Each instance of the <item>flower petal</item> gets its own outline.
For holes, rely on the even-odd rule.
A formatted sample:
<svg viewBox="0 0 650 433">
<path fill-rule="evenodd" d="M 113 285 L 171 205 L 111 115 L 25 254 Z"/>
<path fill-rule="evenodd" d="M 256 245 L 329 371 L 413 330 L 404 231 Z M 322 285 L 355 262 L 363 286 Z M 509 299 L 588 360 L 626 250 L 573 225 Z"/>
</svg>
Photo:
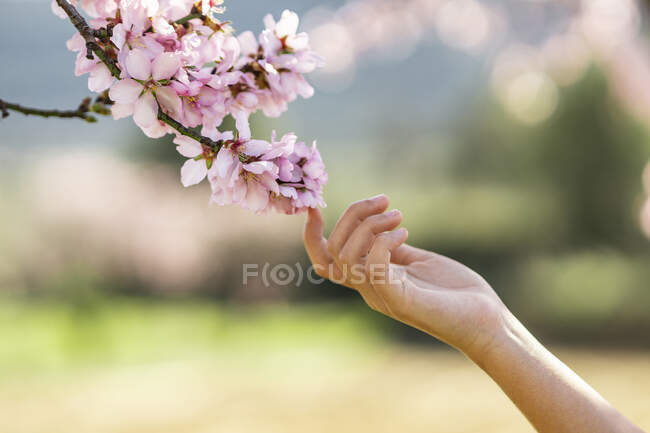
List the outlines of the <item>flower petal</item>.
<svg viewBox="0 0 650 433">
<path fill-rule="evenodd" d="M 279 186 L 279 190 L 281 195 L 288 198 L 297 199 L 297 192 L 295 188 L 294 187 L 284 186 Z"/>
<path fill-rule="evenodd" d="M 151 63 L 148 57 L 141 49 L 135 49 L 130 51 L 126 59 L 126 67 L 129 74 L 134 78 L 140 80 L 148 80 L 151 75 Z"/>
<path fill-rule="evenodd" d="M 188 158 L 193 158 L 198 156 L 202 154 L 202 145 L 197 141 L 191 138 L 183 136 L 178 136 L 172 141 L 179 146 L 177 146 L 177 151 L 182 155 Z"/>
<path fill-rule="evenodd" d="M 184 186 L 187 187 L 198 184 L 205 178 L 207 174 L 207 170 L 206 161 L 202 159 L 197 161 L 193 159 L 190 159 L 186 161 L 181 170 L 181 181 Z"/>
<path fill-rule="evenodd" d="M 171 87 L 167 86 L 168 87 L 160 87 L 156 89 L 156 96 L 158 101 L 168 114 L 174 118 L 178 118 L 178 116 L 181 112 L 182 108 L 182 101 L 178 95 Z"/>
<path fill-rule="evenodd" d="M 62 19 L 64 19 L 68 18 L 67 14 L 65 12 L 56 2 L 56 0 L 52 0 L 51 3 L 51 9 L 54 14 L 58 17 Z"/>
<path fill-rule="evenodd" d="M 243 166 L 245 170 L 251 173 L 257 174 L 261 174 L 266 171 L 266 168 L 264 164 L 260 161 L 256 161 L 251 163 L 245 164 Z"/>
<path fill-rule="evenodd" d="M 279 194 L 279 186 L 276 180 L 276 176 L 268 172 L 266 172 L 258 176 L 258 182 L 262 184 L 265 188 L 271 192 L 275 193 L 276 195 Z"/>
<path fill-rule="evenodd" d="M 169 22 L 163 16 L 159 15 L 152 18 L 152 24 L 154 29 L 156 33 L 163 35 L 170 35 L 175 32 L 173 26 L 169 24 Z"/>
<path fill-rule="evenodd" d="M 128 104 L 114 103 L 111 108 L 111 112 L 114 119 L 116 120 L 127 117 L 132 115 L 134 110 L 134 103 Z"/>
<path fill-rule="evenodd" d="M 275 31 L 278 37 L 282 38 L 286 36 L 291 36 L 295 35 L 298 29 L 299 23 L 299 18 L 297 14 L 289 10 L 284 10 L 281 17 L 280 21 L 278 21 L 275 27 Z"/>
<path fill-rule="evenodd" d="M 118 49 L 122 49 L 126 43 L 127 37 L 127 32 L 122 23 L 118 23 L 113 29 L 112 35 L 110 39 L 115 45 Z"/>
<path fill-rule="evenodd" d="M 264 17 L 263 21 L 266 29 L 271 30 L 275 28 L 276 27 L 276 23 L 273 17 L 273 15 L 269 14 L 268 14 Z"/>
<path fill-rule="evenodd" d="M 290 47 L 297 51 L 302 50 L 309 48 L 309 38 L 308 34 L 304 32 L 288 38 L 287 43 Z"/>
<path fill-rule="evenodd" d="M 168 134 L 172 132 L 171 128 L 166 124 L 160 121 L 156 121 L 149 127 L 145 128 L 141 128 L 143 132 L 147 137 L 155 139 L 163 137 Z"/>
<path fill-rule="evenodd" d="M 249 113 L 241 110 L 234 110 L 231 114 L 234 118 L 236 122 L 236 127 L 239 133 L 239 138 L 245 140 L 250 139 L 251 135 L 251 131 L 249 121 Z"/>
<path fill-rule="evenodd" d="M 242 205 L 246 208 L 254 212 L 260 212 L 264 210 L 267 206 L 269 202 L 269 192 L 262 184 L 255 182 L 248 182 L 246 195 L 244 203 Z"/>
<path fill-rule="evenodd" d="M 230 149 L 227 149 L 223 146 L 219 151 L 216 158 L 215 162 L 217 173 L 219 177 L 224 178 L 228 177 L 235 164 L 235 157 Z"/>
<path fill-rule="evenodd" d="M 273 175 L 273 176 L 277 176 L 279 170 L 277 166 L 273 162 L 269 161 L 257 161 L 242 165 L 246 171 L 256 174 L 261 174 L 267 172 Z"/>
<path fill-rule="evenodd" d="M 68 50 L 77 52 L 82 50 L 86 48 L 85 41 L 82 36 L 78 33 L 75 33 L 66 43 L 66 48 L 67 46 Z"/>
<path fill-rule="evenodd" d="M 88 82 L 88 86 L 90 91 L 97 92 L 102 92 L 108 89 L 114 82 L 114 78 L 109 70 L 103 63 L 99 63 L 90 70 L 90 74 Z"/>
<path fill-rule="evenodd" d="M 233 201 L 235 203 L 240 203 L 245 198 L 247 190 L 247 182 L 240 178 L 236 178 L 236 179 L 232 181 Z"/>
<path fill-rule="evenodd" d="M 110 99 L 119 104 L 132 104 L 137 100 L 144 88 L 140 83 L 132 79 L 125 79 L 117 82 L 110 88 L 109 95 Z"/>
<path fill-rule="evenodd" d="M 173 53 L 169 52 L 165 52 L 158 55 L 154 60 L 152 64 L 152 75 L 155 81 L 159 81 L 165 79 L 169 79 L 173 77 L 181 66 L 180 59 Z"/>
<path fill-rule="evenodd" d="M 215 203 L 222 206 L 227 205 L 233 204 L 234 201 L 233 196 L 233 191 L 231 188 L 218 184 L 212 184 L 212 193 L 210 202 Z"/>
<path fill-rule="evenodd" d="M 251 140 L 245 143 L 243 152 L 247 155 L 252 156 L 259 156 L 264 153 L 271 149 L 271 145 L 269 142 L 262 140 Z"/>
<path fill-rule="evenodd" d="M 256 54 L 258 49 L 258 43 L 254 34 L 250 31 L 246 31 L 240 34 L 239 34 L 237 38 L 240 44 L 241 52 L 243 56 L 248 56 L 252 54 Z"/>
<path fill-rule="evenodd" d="M 157 120 L 158 106 L 156 101 L 151 93 L 148 92 L 143 95 L 135 102 L 134 111 L 134 120 L 137 125 L 142 128 L 147 128 L 152 126 Z"/>
</svg>

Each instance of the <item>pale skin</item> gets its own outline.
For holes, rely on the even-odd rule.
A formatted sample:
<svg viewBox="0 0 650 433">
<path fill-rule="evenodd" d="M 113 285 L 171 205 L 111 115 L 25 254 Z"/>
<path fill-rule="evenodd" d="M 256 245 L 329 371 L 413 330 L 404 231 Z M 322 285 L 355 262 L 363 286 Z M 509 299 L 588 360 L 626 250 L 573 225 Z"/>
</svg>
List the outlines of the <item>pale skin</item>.
<svg viewBox="0 0 650 433">
<path fill-rule="evenodd" d="M 402 214 L 396 210 L 388 212 L 389 200 L 384 194 L 351 205 L 340 218 L 328 240 L 323 235 L 323 219 L 319 210 L 310 208 L 304 234 L 305 247 L 318 275 L 358 291 L 371 308 L 394 319 L 419 329 L 458 349 L 481 368 L 496 382 L 540 433 L 638 433 L 643 431 L 628 420 L 575 373 L 538 342 L 512 314 L 485 280 L 469 268 L 449 258 L 407 245 L 408 232 L 403 228 L 396 228 L 402 223 Z"/>
</svg>

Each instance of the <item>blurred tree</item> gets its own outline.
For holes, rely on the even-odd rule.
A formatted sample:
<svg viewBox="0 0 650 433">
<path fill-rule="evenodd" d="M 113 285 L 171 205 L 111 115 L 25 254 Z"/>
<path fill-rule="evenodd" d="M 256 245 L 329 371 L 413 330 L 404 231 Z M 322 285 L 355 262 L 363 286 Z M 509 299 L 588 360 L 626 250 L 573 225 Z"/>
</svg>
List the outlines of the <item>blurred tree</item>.
<svg viewBox="0 0 650 433">
<path fill-rule="evenodd" d="M 647 132 L 608 96 L 605 78 L 595 68 L 580 84 L 565 91 L 559 109 L 549 125 L 534 138 L 538 154 L 537 175 L 546 179 L 554 187 L 567 210 L 569 227 L 567 244 L 577 248 L 604 245 L 621 248 L 633 248 L 647 245 L 639 230 L 638 219 L 638 199 L 642 190 L 641 177 L 644 166 L 649 157 Z"/>
<path fill-rule="evenodd" d="M 543 233 L 544 238 L 555 238 L 552 247 L 562 249 L 602 246 L 626 248 L 643 248 L 648 245 L 638 229 L 638 198 L 642 191 L 640 180 L 644 165 L 650 154 L 646 130 L 619 107 L 616 101 L 609 97 L 606 79 L 595 66 L 578 84 L 562 91 L 559 107 L 549 121 L 534 127 L 522 126 L 492 104 L 479 105 L 469 120 L 463 119 L 462 127 L 458 128 L 460 137 L 459 148 L 454 161 L 454 173 L 464 181 L 473 182 L 497 181 L 520 186 L 525 185 L 550 190 L 564 211 L 566 228 L 556 233 Z"/>
</svg>

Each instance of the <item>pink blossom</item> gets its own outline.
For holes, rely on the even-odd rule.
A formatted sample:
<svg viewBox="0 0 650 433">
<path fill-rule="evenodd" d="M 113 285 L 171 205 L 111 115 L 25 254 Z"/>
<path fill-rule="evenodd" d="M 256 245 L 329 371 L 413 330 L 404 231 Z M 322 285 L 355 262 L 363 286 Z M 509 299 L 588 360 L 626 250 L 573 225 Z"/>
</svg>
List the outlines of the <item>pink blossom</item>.
<svg viewBox="0 0 650 433">
<path fill-rule="evenodd" d="M 268 15 L 264 18 L 266 29 L 260 36 L 260 43 L 264 50 L 265 57 L 278 68 L 285 68 L 298 73 L 309 73 L 314 71 L 318 67 L 322 67 L 324 63 L 323 59 L 310 49 L 309 42 L 309 37 L 307 33 L 297 33 L 299 24 L 299 20 L 298 15 L 291 11 L 285 10 L 282 14 L 280 21 L 276 22 L 272 15 Z"/>
<path fill-rule="evenodd" d="M 219 6 L 225 2 L 222 0 L 202 0 L 202 13 L 207 16 L 211 13 L 223 13 L 225 10 L 225 8 Z"/>
<path fill-rule="evenodd" d="M 328 179 L 322 159 L 315 145 L 308 147 L 291 133 L 278 138 L 274 131 L 270 141 L 253 139 L 249 117 L 260 110 L 268 117 L 278 117 L 287 110 L 289 104 L 298 97 L 309 98 L 315 92 L 303 75 L 323 65 L 323 59 L 310 48 L 308 34 L 299 32 L 299 17 L 286 9 L 277 23 L 270 14 L 264 19 L 265 29 L 258 37 L 247 31 L 235 36 L 231 26 L 218 20 L 215 15 L 224 11 L 220 0 L 67 0 L 93 19 L 88 23 L 94 28 L 111 28 L 111 41 L 98 38 L 97 43 L 116 63 L 121 76 L 117 82 L 105 64 L 95 56 L 87 58 L 86 42 L 78 33 L 67 42 L 68 49 L 77 52 L 74 71 L 76 75 L 89 74 L 88 87 L 98 93 L 108 89 L 114 119 L 131 117 L 147 137 L 158 138 L 174 132 L 178 152 L 187 158 L 181 169 L 181 183 L 186 186 L 195 185 L 208 178 L 212 190 L 211 201 L 218 204 L 236 204 L 260 214 L 272 209 L 289 214 L 297 213 L 308 207 L 323 206 L 322 190 Z M 200 129 L 201 135 L 213 141 L 207 145 L 187 136 L 193 133 L 158 119 L 160 111 L 186 128 Z M 237 135 L 230 131 L 220 132 L 223 119 L 229 115 L 234 118 Z M 195 5 L 204 13 L 180 24 L 176 21 L 195 11 Z M 54 0 L 50 6 L 56 15 L 65 18 L 64 12 Z"/>
<path fill-rule="evenodd" d="M 123 23 L 118 23 L 113 29 L 113 34 L 110 41 L 119 49 L 118 60 L 120 64 L 124 65 L 127 57 L 130 52 L 131 48 L 133 48 L 144 51 L 149 58 L 153 59 L 165 50 L 164 46 L 151 34 L 144 34 L 131 30 Z"/>
<path fill-rule="evenodd" d="M 157 14 L 159 6 L 158 0 L 122 0 L 120 6 L 121 18 L 125 28 L 135 33 L 142 33 L 151 26 L 151 22 L 150 18 Z"/>
<path fill-rule="evenodd" d="M 114 78 L 108 69 L 96 56 L 92 59 L 87 59 L 87 50 L 85 42 L 81 36 L 77 33 L 66 43 L 69 50 L 78 52 L 75 64 L 75 75 L 78 76 L 89 73 L 88 88 L 94 92 L 102 92 L 110 87 L 114 83 Z"/>
<path fill-rule="evenodd" d="M 177 150 L 180 154 L 190 159 L 186 161 L 181 170 L 181 178 L 182 184 L 186 187 L 200 183 L 211 171 L 216 175 L 217 166 L 213 163 L 216 155 L 212 149 L 207 149 L 199 142 L 189 137 L 179 135 L 174 139 L 174 143 L 178 145 Z M 219 133 L 215 141 L 227 141 L 232 140 L 233 136 L 232 132 L 227 131 L 223 134 Z"/>
<path fill-rule="evenodd" d="M 207 173 L 212 189 L 212 202 L 221 205 L 238 204 L 243 207 L 258 213 L 264 213 L 270 209 L 274 209 L 283 213 L 292 214 L 299 212 L 308 207 L 324 206 L 322 190 L 327 181 L 324 165 L 315 144 L 311 148 L 302 143 L 296 143 L 297 139 L 294 133 L 287 134 L 277 141 L 275 132 L 270 143 L 260 140 L 239 140 L 225 143 L 220 149 L 214 162 L 213 169 Z"/>
<path fill-rule="evenodd" d="M 110 98 L 119 105 L 117 117 L 127 112 L 123 105 L 133 104 L 133 116 L 135 123 L 143 129 L 152 127 L 157 120 L 158 110 L 158 104 L 172 116 L 180 114 L 182 106 L 181 101 L 175 90 L 170 86 L 161 82 L 170 80 L 176 73 L 180 66 L 180 61 L 174 53 L 161 53 L 151 62 L 143 50 L 131 50 L 125 61 L 126 70 L 132 78 L 123 79 L 113 85 L 109 93 Z"/>
<path fill-rule="evenodd" d="M 90 69 L 89 74 L 88 86 L 91 91 L 99 93 L 104 91 L 111 87 L 115 79 L 106 65 L 102 63 L 98 63 Z"/>
</svg>

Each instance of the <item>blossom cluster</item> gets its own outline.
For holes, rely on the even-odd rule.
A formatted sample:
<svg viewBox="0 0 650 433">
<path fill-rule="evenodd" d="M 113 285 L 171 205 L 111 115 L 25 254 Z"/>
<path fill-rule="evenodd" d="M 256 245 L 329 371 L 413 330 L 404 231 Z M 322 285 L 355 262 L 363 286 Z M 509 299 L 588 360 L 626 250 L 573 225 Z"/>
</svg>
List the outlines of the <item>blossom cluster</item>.
<svg viewBox="0 0 650 433">
<path fill-rule="evenodd" d="M 107 92 L 113 104 L 111 109 L 114 119 L 131 117 L 146 135 L 155 139 L 173 133 L 178 151 L 188 159 L 181 170 L 181 181 L 186 186 L 195 185 L 207 177 L 212 189 L 211 201 L 220 205 L 238 204 L 257 213 L 272 209 L 291 214 L 311 207 L 324 206 L 322 191 L 328 177 L 318 149 L 298 141 L 293 133 L 278 139 L 274 133 L 270 141 L 252 139 L 249 116 L 259 110 L 269 117 L 279 117 L 297 97 L 309 98 L 315 92 L 303 76 L 324 65 L 322 58 L 311 49 L 308 34 L 298 32 L 299 17 L 286 9 L 278 22 L 269 14 L 264 19 L 265 28 L 257 38 L 250 30 L 236 36 L 230 23 L 220 21 L 216 15 L 223 12 L 222 0 L 66 0 L 71 4 L 78 6 L 92 19 L 88 22 L 96 34 L 106 35 L 97 39 L 97 44 L 119 70 L 119 77 L 96 56 L 89 55 L 87 40 L 79 32 L 68 41 L 67 48 L 78 53 L 75 66 L 75 75 L 89 74 L 88 87 L 93 92 Z M 236 131 L 219 131 L 224 118 L 229 115 L 235 119 Z M 52 9 L 57 16 L 66 17 L 64 10 L 53 0 Z"/>
</svg>

